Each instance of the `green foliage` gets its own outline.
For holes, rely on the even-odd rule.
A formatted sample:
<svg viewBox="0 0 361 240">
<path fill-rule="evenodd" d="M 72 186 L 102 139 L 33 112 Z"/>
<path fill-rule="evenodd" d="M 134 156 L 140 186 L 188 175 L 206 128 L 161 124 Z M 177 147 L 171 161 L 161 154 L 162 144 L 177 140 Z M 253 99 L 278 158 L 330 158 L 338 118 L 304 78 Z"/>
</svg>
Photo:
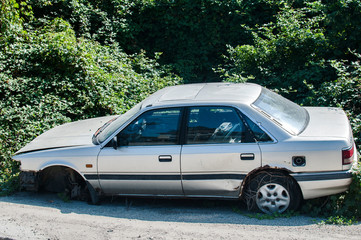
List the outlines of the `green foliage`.
<svg viewBox="0 0 361 240">
<path fill-rule="evenodd" d="M 116 42 L 129 54 L 139 53 L 143 48 L 147 53 L 162 52 L 160 63 L 169 65 L 184 78 L 186 82 L 215 81 L 220 78 L 211 70 L 223 62 L 222 55 L 226 53 L 226 44 L 235 44 L 250 43 L 250 34 L 240 27 L 241 23 L 253 26 L 257 24 L 263 24 L 273 20 L 276 13 L 283 4 L 282 2 L 273 0 L 247 0 L 243 1 L 223 0 L 180 0 L 176 1 L 162 0 L 158 1 L 148 0 L 107 0 L 103 1 L 69 0 L 56 0 L 52 1 L 38 0 L 31 0 L 35 17 L 51 19 L 61 18 L 69 22 L 75 31 L 77 36 L 95 40 L 103 44 L 110 44 Z"/>
<path fill-rule="evenodd" d="M 0 190 L 2 194 L 16 190 L 18 165 L 11 160 L 11 156 L 24 145 L 43 132 L 55 126 L 66 122 L 109 114 L 121 114 L 151 93 L 166 86 L 178 83 L 180 79 L 158 64 L 156 60 L 146 57 L 144 53 L 128 55 L 115 43 L 107 46 L 102 45 L 94 40 L 78 37 L 69 23 L 61 18 L 56 18 L 50 21 L 43 19 L 32 22 L 33 26 L 24 25 L 21 21 L 15 21 L 9 24 L 20 26 L 6 29 L 25 29 L 16 39 L 12 38 L 0 43 L 0 149 Z"/>
<path fill-rule="evenodd" d="M 325 0 L 324 3 L 327 8 L 327 15 L 325 19 L 326 33 L 329 40 L 330 45 L 330 49 L 334 58 L 345 59 L 345 57 L 350 57 L 352 60 L 352 56 L 348 56 L 348 49 L 355 51 L 360 53 L 361 51 L 360 38 L 361 40 L 361 1 L 357 0 Z"/>
<path fill-rule="evenodd" d="M 272 220 L 278 218 L 288 218 L 293 217 L 299 215 L 299 213 L 294 211 L 288 211 L 281 213 L 266 214 L 264 213 L 248 213 L 239 209 L 238 207 L 233 207 L 232 210 L 237 213 L 240 214 L 241 214 L 250 218 L 255 218 L 259 220 Z"/>
<path fill-rule="evenodd" d="M 31 16 L 31 6 L 27 5 L 26 1 L 4 0 L 1 1 L 0 16 L 0 44 L 7 44 L 8 42 L 12 42 L 22 35 L 26 33 L 22 28 L 22 24 L 24 20 L 23 16 Z"/>
<path fill-rule="evenodd" d="M 248 25 L 242 25 L 245 29 L 252 33 L 253 42 L 249 44 L 232 45 L 228 46 L 228 53 L 225 57 L 227 64 L 221 65 L 218 71 L 226 81 L 242 82 L 247 81 L 255 82 L 273 89 L 277 89 L 290 99 L 307 105 L 304 99 L 309 97 L 310 93 L 307 83 L 316 86 L 327 82 L 331 82 L 337 78 L 337 70 L 329 62 L 340 60 L 356 61 L 354 55 L 350 54 L 349 49 L 358 52 L 361 46 L 359 39 L 361 24 L 360 16 L 361 12 L 360 1 L 354 0 L 346 1 L 340 0 L 338 1 L 300 1 L 286 3 L 275 16 L 275 21 L 252 27 Z"/>
<path fill-rule="evenodd" d="M 341 216 L 331 216 L 326 219 L 327 220 L 323 220 L 319 223 L 321 224 L 344 225 L 351 225 L 357 222 L 353 216 L 350 220 L 350 218 L 348 218 Z"/>
<path fill-rule="evenodd" d="M 93 39 L 103 45 L 111 45 L 116 43 L 128 54 L 139 53 L 142 49 L 146 50 L 147 56 L 153 58 L 155 52 L 163 52 L 158 61 L 162 64 L 169 65 L 188 82 L 197 82 L 216 81 L 220 79 L 219 74 L 212 71 L 220 65 L 223 72 L 222 77 L 232 76 L 237 82 L 252 79 L 262 84 L 274 88 L 297 90 L 300 96 L 293 99 L 302 99 L 308 92 L 303 83 L 304 79 L 313 84 L 331 80 L 335 77 L 331 67 L 322 64 L 324 59 L 328 60 L 334 58 L 349 59 L 348 48 L 360 52 L 360 44 L 361 6 L 359 0 L 325 0 L 288 0 L 284 1 L 268 0 L 245 0 L 241 1 L 227 0 L 182 0 L 176 1 L 162 0 L 158 1 L 148 0 L 106 0 L 102 1 L 92 0 L 27 0 L 17 6 L 30 6 L 36 19 L 52 20 L 58 18 L 66 20 L 74 31 L 77 38 Z M 20 11 L 18 19 L 29 19 L 29 11 Z M 27 21 L 27 24 L 38 27 L 40 21 Z M 228 64 L 224 64 L 223 55 L 228 55 Z M 8 2 L 17 3 L 13 0 L 2 0 Z"/>
<path fill-rule="evenodd" d="M 297 96 L 288 96 L 292 99 L 303 98 L 308 89 L 303 82 L 307 79 L 307 81 L 316 84 L 331 78 L 328 68 L 321 64 L 328 46 L 328 42 L 324 34 L 325 30 L 322 26 L 325 16 L 323 12 L 323 6 L 320 2 L 307 3 L 303 8 L 294 8 L 289 5 L 285 5 L 277 15 L 276 21 L 252 28 L 245 26 L 243 27 L 252 33 L 254 42 L 252 45 L 240 45 L 235 47 L 229 46 L 227 61 L 228 65 L 219 70 L 228 81 L 233 81 L 237 82 L 250 81 L 255 82 L 273 89 L 288 90 L 292 92 L 297 91 Z"/>
<path fill-rule="evenodd" d="M 334 68 L 337 75 L 336 80 L 322 83 L 320 86 L 315 86 L 311 84 L 307 84 L 309 91 L 308 95 L 304 100 L 305 104 L 317 106 L 332 106 L 341 108 L 345 110 L 349 118 L 359 151 L 361 146 L 361 63 L 360 65 L 361 55 L 356 53 L 351 53 L 357 61 L 350 62 L 345 60 L 338 61 L 334 60 L 330 61 L 330 65 Z"/>
<path fill-rule="evenodd" d="M 270 12 L 276 12 L 278 9 L 278 1 L 266 1 L 262 0 L 252 1 L 226 1 L 196 0 L 190 1 L 186 0 L 176 1 L 162 0 L 160 1 L 143 1 L 137 4 L 131 17 L 133 29 L 137 29 L 134 33 L 134 37 L 137 41 L 134 47 L 135 50 L 140 49 L 144 49 L 148 51 L 154 51 L 163 52 L 161 62 L 165 64 L 171 64 L 177 72 L 188 82 L 202 82 L 215 81 L 219 80 L 218 76 L 211 70 L 223 61 L 221 57 L 226 51 L 226 44 L 235 44 L 249 42 L 250 36 L 240 25 L 246 23 L 251 24 L 267 22 L 274 17 Z"/>
</svg>

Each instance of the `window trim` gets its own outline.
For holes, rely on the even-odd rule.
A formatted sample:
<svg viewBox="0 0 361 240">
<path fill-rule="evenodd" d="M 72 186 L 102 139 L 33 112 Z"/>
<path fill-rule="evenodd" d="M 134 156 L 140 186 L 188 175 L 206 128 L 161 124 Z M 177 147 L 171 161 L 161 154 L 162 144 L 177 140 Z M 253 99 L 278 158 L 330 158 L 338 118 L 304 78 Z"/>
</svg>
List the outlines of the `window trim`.
<svg viewBox="0 0 361 240">
<path fill-rule="evenodd" d="M 187 123 L 188 113 L 187 109 L 194 107 L 228 107 L 232 108 L 236 110 L 247 117 L 254 123 L 258 125 L 261 129 L 263 131 L 273 140 L 269 142 L 260 142 L 256 141 L 255 143 L 241 143 L 244 144 L 273 144 L 278 142 L 276 138 L 252 117 L 241 109 L 239 105 L 232 104 L 218 103 L 210 103 L 188 104 L 187 103 L 183 104 L 155 106 L 144 107 L 141 109 L 129 119 L 121 126 L 111 135 L 99 145 L 101 149 L 107 146 L 116 135 L 117 135 L 125 128 L 137 118 L 144 113 L 148 111 L 159 109 L 159 110 L 163 109 L 172 108 L 180 108 L 182 114 L 179 128 L 180 132 L 178 141 L 179 145 L 194 145 L 186 143 L 187 129 Z M 227 143 L 214 143 L 215 144 L 229 144 Z M 154 145 L 152 146 L 161 146 L 161 145 Z M 213 144 L 213 143 L 209 143 L 206 145 Z M 250 104 L 249 106 L 254 109 Z M 162 145 L 163 146 L 167 146 L 167 145 Z M 241 115 L 241 119 L 243 119 Z M 168 145 L 171 146 L 175 145 Z"/>
<path fill-rule="evenodd" d="M 150 146 L 170 146 L 181 145 L 180 142 L 180 137 L 182 133 L 180 132 L 183 118 L 184 107 L 178 106 L 170 106 L 172 107 L 153 108 L 143 111 L 135 117 L 131 119 L 130 119 L 129 123 L 125 123 L 124 126 L 122 126 L 120 131 L 115 131 L 117 132 L 111 139 L 117 136 L 129 126 L 139 119 L 141 116 L 150 112 L 163 111 L 174 109 L 179 109 L 179 116 L 177 128 L 176 127 L 177 132 L 176 136 L 176 140 L 174 144 L 159 144 L 139 145 L 128 145 L 125 147 L 140 147 L 145 146 L 143 147 Z M 111 147 L 111 140 L 103 147 Z M 123 146 L 118 146 L 121 147 Z"/>
<path fill-rule="evenodd" d="M 184 134 L 184 138 L 182 140 L 181 145 L 216 145 L 223 144 L 221 145 L 228 144 L 255 144 L 259 143 L 255 137 L 255 136 L 252 130 L 251 130 L 243 117 L 243 114 L 249 118 L 252 122 L 256 122 L 249 117 L 241 111 L 238 107 L 231 105 L 219 104 L 221 105 L 212 104 L 208 104 L 206 105 L 192 105 L 184 107 L 185 109 L 184 117 L 185 116 L 183 120 L 184 120 L 182 125 L 186 125 L 184 127 L 184 132 L 181 132 Z M 188 129 L 189 122 L 188 122 L 190 114 L 190 109 L 192 108 L 196 108 L 198 107 L 202 107 L 229 108 L 233 109 L 244 125 L 248 132 L 254 140 L 254 142 L 249 142 L 231 143 L 223 142 L 225 143 L 219 142 L 214 142 L 206 143 L 208 142 L 200 143 L 187 143 Z M 266 131 L 258 125 L 261 129 L 263 131 L 271 138 L 273 144 L 275 142 L 273 137 Z M 270 141 L 268 142 L 259 142 L 262 143 L 270 143 Z"/>
<path fill-rule="evenodd" d="M 262 127 L 262 125 L 258 124 L 257 125 L 257 121 L 255 121 L 247 115 L 238 109 L 236 110 L 238 110 L 240 115 L 241 115 L 242 120 L 258 144 L 259 143 L 263 143 L 261 144 L 268 143 L 275 143 L 277 142 L 273 136 L 272 134 L 271 134 Z M 257 140 L 255 135 L 251 128 L 244 117 L 247 117 L 251 122 L 259 127 L 271 140 L 269 141 L 259 141 Z"/>
</svg>

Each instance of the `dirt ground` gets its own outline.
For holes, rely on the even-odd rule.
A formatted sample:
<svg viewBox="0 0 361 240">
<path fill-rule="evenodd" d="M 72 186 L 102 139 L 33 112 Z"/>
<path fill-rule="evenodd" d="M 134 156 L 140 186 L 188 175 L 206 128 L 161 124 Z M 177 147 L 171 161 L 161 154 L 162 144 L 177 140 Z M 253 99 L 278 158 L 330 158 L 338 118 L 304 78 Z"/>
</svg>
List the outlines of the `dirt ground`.
<svg viewBox="0 0 361 240">
<path fill-rule="evenodd" d="M 355 224 L 351 226 L 340 226 L 319 224 L 321 219 L 317 219 L 305 216 L 296 216 L 289 218 L 278 218 L 271 220 L 262 220 L 247 216 L 247 212 L 241 208 L 237 208 L 245 213 L 233 210 L 238 206 L 235 202 L 225 201 L 149 199 L 125 198 L 107 198 L 98 206 L 88 205 L 87 203 L 78 201 L 64 202 L 55 194 L 43 194 L 22 192 L 8 197 L 0 197 L 0 239 L 134 239 L 146 239 L 150 240 L 161 239 L 275 239 L 361 239 L 361 224 Z"/>
</svg>

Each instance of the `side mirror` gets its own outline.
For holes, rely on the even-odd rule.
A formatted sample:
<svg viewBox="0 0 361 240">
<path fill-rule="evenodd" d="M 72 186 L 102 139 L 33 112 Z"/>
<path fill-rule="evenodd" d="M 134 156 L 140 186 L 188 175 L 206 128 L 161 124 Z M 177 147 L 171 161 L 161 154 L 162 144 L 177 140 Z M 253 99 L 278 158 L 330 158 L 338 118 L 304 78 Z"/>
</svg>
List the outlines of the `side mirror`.
<svg viewBox="0 0 361 240">
<path fill-rule="evenodd" d="M 117 150 L 118 146 L 118 139 L 116 135 L 111 141 L 111 144 L 114 149 Z"/>
</svg>

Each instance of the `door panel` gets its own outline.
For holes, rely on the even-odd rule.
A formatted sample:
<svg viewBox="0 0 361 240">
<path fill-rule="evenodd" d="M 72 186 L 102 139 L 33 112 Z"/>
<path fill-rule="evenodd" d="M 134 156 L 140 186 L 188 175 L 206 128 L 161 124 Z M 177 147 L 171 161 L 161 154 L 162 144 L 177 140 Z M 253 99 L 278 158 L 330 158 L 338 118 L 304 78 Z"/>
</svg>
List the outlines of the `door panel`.
<svg viewBox="0 0 361 240">
<path fill-rule="evenodd" d="M 256 143 L 251 143 L 249 144 L 211 144 L 189 145 L 183 146 L 182 153 L 182 167 L 183 187 L 186 196 L 196 195 L 238 197 L 241 184 L 248 172 L 260 166 L 261 164 L 261 157 L 259 148 Z M 241 154 L 245 153 L 248 154 L 252 153 L 255 159 L 241 160 Z"/>
<path fill-rule="evenodd" d="M 188 113 L 186 143 L 182 148 L 181 157 L 181 167 L 183 187 L 186 196 L 200 196 L 239 197 L 241 183 L 248 172 L 256 168 L 261 166 L 261 155 L 260 150 L 251 133 L 236 110 L 231 107 L 217 107 L 193 107 L 188 109 Z"/>
<path fill-rule="evenodd" d="M 111 147 L 105 148 L 100 152 L 98 159 L 98 169 L 100 185 L 105 193 L 108 194 L 164 195 L 183 195 L 180 176 L 180 148 L 179 144 L 174 146 L 126 146 L 120 147 L 116 150 Z M 171 156 L 171 161 L 163 161 L 158 158 L 161 156 Z"/>
<path fill-rule="evenodd" d="M 118 134 L 117 141 L 120 145 L 115 149 L 112 147 L 106 147 L 101 150 L 98 159 L 98 174 L 100 185 L 105 194 L 143 195 L 183 195 L 180 172 L 180 157 L 181 145 L 178 144 L 179 138 L 179 123 L 182 112 L 180 108 L 169 108 L 167 109 L 161 109 L 151 110 L 144 113 L 131 123 Z"/>
</svg>

